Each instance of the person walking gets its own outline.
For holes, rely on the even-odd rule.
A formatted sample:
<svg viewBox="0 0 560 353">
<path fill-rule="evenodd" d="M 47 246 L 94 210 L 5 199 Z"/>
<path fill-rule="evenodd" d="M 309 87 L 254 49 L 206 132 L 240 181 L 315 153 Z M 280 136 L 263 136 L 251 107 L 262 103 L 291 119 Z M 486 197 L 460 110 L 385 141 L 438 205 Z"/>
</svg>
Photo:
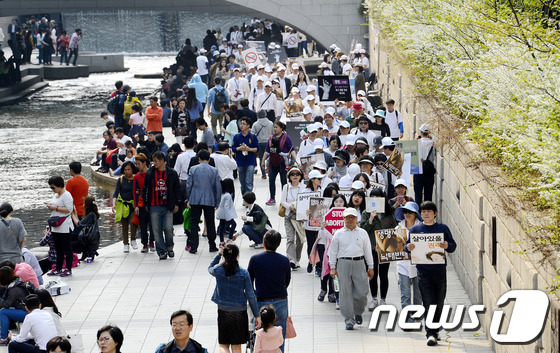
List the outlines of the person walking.
<svg viewBox="0 0 560 353">
<path fill-rule="evenodd" d="M 256 166 L 256 158 L 259 145 L 257 136 L 251 133 L 250 130 L 252 124 L 250 119 L 246 117 L 242 117 L 240 120 L 239 125 L 241 131 L 233 138 L 232 150 L 235 154 L 236 163 L 238 167 L 239 179 L 241 186 L 241 193 L 242 195 L 253 190 L 253 184 L 254 170 Z"/>
<path fill-rule="evenodd" d="M 70 39 L 69 43 L 69 47 L 70 53 L 66 61 L 66 65 L 68 66 L 70 61 L 74 55 L 73 66 L 76 66 L 76 63 L 78 58 L 79 46 L 79 42 L 81 39 L 82 34 L 82 30 L 78 28 L 75 32 Z"/>
</svg>

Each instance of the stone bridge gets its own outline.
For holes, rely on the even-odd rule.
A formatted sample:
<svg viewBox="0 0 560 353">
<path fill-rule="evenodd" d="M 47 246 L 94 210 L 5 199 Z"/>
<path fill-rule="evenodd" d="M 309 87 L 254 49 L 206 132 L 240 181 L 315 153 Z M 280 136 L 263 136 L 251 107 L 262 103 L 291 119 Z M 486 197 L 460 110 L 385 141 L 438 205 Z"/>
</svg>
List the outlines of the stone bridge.
<svg viewBox="0 0 560 353">
<path fill-rule="evenodd" d="M 70 12 L 96 10 L 143 10 L 184 11 L 234 14 L 245 14 L 262 18 L 270 18 L 287 24 L 305 33 L 317 42 L 327 48 L 334 43 L 347 52 L 353 39 L 367 47 L 367 39 L 363 39 L 367 33 L 368 25 L 361 25 L 366 22 L 358 12 L 361 0 L 128 0 L 124 1 L 106 0 L 0 0 L 0 17 L 15 16 L 44 13 Z"/>
</svg>

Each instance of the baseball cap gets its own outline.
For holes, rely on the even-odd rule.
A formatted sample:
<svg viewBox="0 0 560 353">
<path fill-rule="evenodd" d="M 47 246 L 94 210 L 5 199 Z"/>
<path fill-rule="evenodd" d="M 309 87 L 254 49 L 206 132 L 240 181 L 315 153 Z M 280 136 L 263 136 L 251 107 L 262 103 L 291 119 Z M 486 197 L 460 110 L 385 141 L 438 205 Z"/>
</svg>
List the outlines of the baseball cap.
<svg viewBox="0 0 560 353">
<path fill-rule="evenodd" d="M 264 78 L 261 76 L 257 76 L 256 81 L 263 81 L 264 83 Z"/>
<path fill-rule="evenodd" d="M 325 62 L 322 62 L 319 66 L 319 68 L 328 68 L 329 65 Z"/>
<path fill-rule="evenodd" d="M 395 188 L 399 186 L 404 186 L 405 188 L 407 187 L 406 183 L 404 179 L 397 179 L 395 184 Z"/>
<path fill-rule="evenodd" d="M 344 120 L 340 123 L 340 127 L 346 128 L 350 128 L 350 125 L 348 121 Z"/>
<path fill-rule="evenodd" d="M 309 107 L 305 107 L 303 110 L 303 115 L 311 114 L 314 111 Z"/>
<path fill-rule="evenodd" d="M 356 141 L 356 135 L 348 135 L 346 142 L 346 145 L 355 145 Z"/>
<path fill-rule="evenodd" d="M 351 189 L 355 190 L 359 190 L 364 188 L 364 183 L 362 181 L 358 180 L 357 180 L 353 182 L 351 186 Z"/>
<path fill-rule="evenodd" d="M 307 95 L 305 99 L 304 100 L 304 101 L 308 101 L 307 102 L 311 100 L 315 100 L 315 96 L 313 95 Z"/>
<path fill-rule="evenodd" d="M 307 129 L 308 133 L 317 132 L 317 130 L 318 130 L 316 125 L 314 124 L 310 124 Z"/>
<path fill-rule="evenodd" d="M 267 87 L 272 87 L 272 83 L 269 81 L 267 81 L 264 85 L 265 87 L 269 86 Z"/>
<path fill-rule="evenodd" d="M 430 126 L 427 124 L 422 124 L 419 129 L 422 132 L 429 132 L 430 130 Z"/>
<path fill-rule="evenodd" d="M 358 96 L 366 96 L 366 94 L 364 90 L 359 90 L 357 93 Z"/>
<path fill-rule="evenodd" d="M 241 70 L 237 67 L 233 69 L 232 71 L 236 72 L 234 71 L 239 71 Z"/>
<path fill-rule="evenodd" d="M 392 138 L 388 137 L 384 137 L 382 140 L 382 144 L 384 147 L 387 146 L 394 146 L 394 142 Z"/>
<path fill-rule="evenodd" d="M 336 110 L 332 107 L 328 107 L 325 113 L 325 115 L 329 114 L 328 115 L 334 116 L 334 115 L 336 112 Z"/>
<path fill-rule="evenodd" d="M 358 217 L 358 213 L 356 209 L 351 207 L 345 209 L 342 214 L 344 219 L 345 218 L 349 216 L 351 216 Z"/>
<path fill-rule="evenodd" d="M 324 178 L 325 175 L 323 174 L 321 174 L 321 172 L 317 170 L 313 170 L 308 174 L 308 178 L 310 179 L 317 178 L 321 179 Z"/>
<path fill-rule="evenodd" d="M 266 68 L 265 66 L 265 72 L 272 72 L 272 68 L 267 66 Z"/>
<path fill-rule="evenodd" d="M 319 149 L 319 147 L 322 151 L 324 148 L 324 143 L 322 139 L 316 139 L 313 144 L 315 149 Z"/>
<path fill-rule="evenodd" d="M 296 63 L 295 62 L 292 66 L 292 69 L 294 69 L 292 70 L 299 69 L 299 65 Z"/>
<path fill-rule="evenodd" d="M 306 90 L 307 92 L 311 92 L 316 90 L 316 87 L 314 85 L 311 85 L 307 86 Z"/>
<path fill-rule="evenodd" d="M 258 70 L 266 68 L 263 66 L 265 65 L 260 64 L 257 66 L 257 68 Z"/>
<path fill-rule="evenodd" d="M 291 89 L 291 93 L 300 93 L 300 90 L 296 87 L 292 87 Z"/>
<path fill-rule="evenodd" d="M 318 161 L 313 165 L 313 169 L 314 168 L 326 171 L 328 168 L 328 167 L 325 161 Z"/>
<path fill-rule="evenodd" d="M 341 58 L 341 60 L 346 61 L 348 60 L 348 56 L 346 55 L 342 55 Z"/>
<path fill-rule="evenodd" d="M 204 48 L 200 49 L 199 53 L 200 52 L 202 54 L 203 54 L 207 52 Z"/>
</svg>

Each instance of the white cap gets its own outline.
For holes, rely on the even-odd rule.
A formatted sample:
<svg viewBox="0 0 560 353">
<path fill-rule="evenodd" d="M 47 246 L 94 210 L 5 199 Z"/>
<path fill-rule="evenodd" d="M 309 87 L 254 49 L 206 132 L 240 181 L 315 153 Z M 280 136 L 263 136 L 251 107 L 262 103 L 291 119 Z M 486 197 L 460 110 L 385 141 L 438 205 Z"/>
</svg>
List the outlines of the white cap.
<svg viewBox="0 0 560 353">
<path fill-rule="evenodd" d="M 366 52 L 366 50 L 365 49 L 361 49 L 360 52 L 361 54 L 365 54 Z"/>
<path fill-rule="evenodd" d="M 305 99 L 304 100 L 304 101 L 309 102 L 311 100 L 316 100 L 315 96 L 313 95 L 307 95 Z"/>
<path fill-rule="evenodd" d="M 316 90 L 316 86 L 312 85 L 308 85 L 310 86 L 307 86 L 306 91 L 309 92 L 314 91 Z"/>
<path fill-rule="evenodd" d="M 272 68 L 267 66 L 266 68 L 265 66 L 265 72 L 272 72 Z"/>
<path fill-rule="evenodd" d="M 315 149 L 319 149 L 323 150 L 325 146 L 324 147 L 324 143 L 322 139 L 316 139 L 313 144 Z"/>
<path fill-rule="evenodd" d="M 256 81 L 263 81 L 264 83 L 264 78 L 261 76 L 257 76 Z"/>
<path fill-rule="evenodd" d="M 303 110 L 303 115 L 311 114 L 314 111 L 309 107 L 305 107 Z"/>
<path fill-rule="evenodd" d="M 239 48 L 243 48 L 243 46 L 244 45 L 240 44 L 236 47 Z"/>
<path fill-rule="evenodd" d="M 364 90 L 359 90 L 357 93 L 358 96 L 366 96 L 366 94 Z"/>
<path fill-rule="evenodd" d="M 357 139 L 356 135 L 348 135 L 346 142 L 346 145 L 355 145 L 356 139 Z"/>
<path fill-rule="evenodd" d="M 261 64 L 260 63 L 257 67 L 258 70 L 266 68 L 265 67 L 265 66 Z"/>
<path fill-rule="evenodd" d="M 362 181 L 358 180 L 357 180 L 352 183 L 351 188 L 355 190 L 359 190 L 364 188 L 364 183 Z"/>
<path fill-rule="evenodd" d="M 405 187 L 405 188 L 407 187 L 406 183 L 404 179 L 397 179 L 395 184 L 395 188 L 401 185 Z"/>
<path fill-rule="evenodd" d="M 356 49 L 352 52 L 355 54 L 359 54 L 360 53 L 360 49 Z"/>
<path fill-rule="evenodd" d="M 344 219 L 345 218 L 349 216 L 351 216 L 358 217 L 358 213 L 356 209 L 352 207 L 349 207 L 344 210 L 342 214 Z"/>
<path fill-rule="evenodd" d="M 322 124 L 322 129 L 324 130 L 328 130 L 329 129 L 327 125 L 326 124 Z"/>
<path fill-rule="evenodd" d="M 269 81 L 267 81 L 264 85 L 265 87 L 269 86 L 267 87 L 272 87 L 272 83 Z"/>
<path fill-rule="evenodd" d="M 316 124 L 310 124 L 307 129 L 308 133 L 317 132 L 317 128 Z"/>
<path fill-rule="evenodd" d="M 382 145 L 385 146 L 393 146 L 394 144 L 394 140 L 393 142 L 392 138 L 388 137 L 384 137 L 382 140 Z"/>
<path fill-rule="evenodd" d="M 421 133 L 422 132 L 429 132 L 430 130 L 430 126 L 427 124 L 422 124 L 419 129 Z"/>
<path fill-rule="evenodd" d="M 322 62 L 319 66 L 319 68 L 328 68 L 329 65 L 325 62 Z"/>
<path fill-rule="evenodd" d="M 325 161 L 317 161 L 313 166 L 313 168 L 315 168 L 326 171 L 328 168 L 328 167 Z"/>
<path fill-rule="evenodd" d="M 310 179 L 317 178 L 321 179 L 324 178 L 325 175 L 323 174 L 321 174 L 321 172 L 317 170 L 313 170 L 308 174 L 308 178 Z"/>
<path fill-rule="evenodd" d="M 290 93 L 300 93 L 300 90 L 296 87 L 292 87 L 290 91 L 292 92 Z"/>
<path fill-rule="evenodd" d="M 203 54 L 207 52 L 204 48 L 201 48 L 199 52 L 201 53 L 199 54 Z"/>
<path fill-rule="evenodd" d="M 286 67 L 282 64 L 278 64 L 277 67 L 277 71 L 285 71 L 286 69 Z"/>
<path fill-rule="evenodd" d="M 325 115 L 330 114 L 328 115 L 334 116 L 336 112 L 336 111 L 333 107 L 329 107 L 329 109 L 328 107 L 325 113 Z"/>
<path fill-rule="evenodd" d="M 348 121 L 344 120 L 340 123 L 340 127 L 346 128 L 350 128 L 350 125 Z"/>
<path fill-rule="evenodd" d="M 292 66 L 292 69 L 294 69 L 292 70 L 299 69 L 299 65 L 296 63 L 295 62 Z"/>
<path fill-rule="evenodd" d="M 341 60 L 347 61 L 348 60 L 348 56 L 346 55 L 342 55 L 341 58 Z"/>
<path fill-rule="evenodd" d="M 330 47 L 330 49 L 333 49 L 337 47 L 337 45 L 336 44 L 332 44 Z"/>
</svg>

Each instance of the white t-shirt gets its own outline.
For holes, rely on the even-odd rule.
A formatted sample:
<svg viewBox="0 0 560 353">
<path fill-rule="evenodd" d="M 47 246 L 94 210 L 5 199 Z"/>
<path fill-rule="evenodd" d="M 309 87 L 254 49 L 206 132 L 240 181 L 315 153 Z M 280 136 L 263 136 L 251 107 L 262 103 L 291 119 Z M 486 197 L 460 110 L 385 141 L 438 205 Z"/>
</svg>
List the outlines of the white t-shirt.
<svg viewBox="0 0 560 353">
<path fill-rule="evenodd" d="M 207 65 L 208 61 L 207 57 L 203 55 L 199 55 L 196 60 L 197 62 L 197 74 L 201 75 L 207 75 L 208 73 L 208 69 L 206 65 Z"/>
<path fill-rule="evenodd" d="M 385 121 L 388 125 L 390 129 L 391 133 L 391 138 L 400 138 L 400 132 L 399 123 L 403 123 L 402 113 L 397 111 L 395 108 L 392 112 L 386 111 L 386 116 Z M 398 117 L 397 119 L 397 115 L 398 113 Z"/>
<path fill-rule="evenodd" d="M 140 115 L 139 113 L 135 113 L 130 116 L 130 120 L 131 120 L 133 125 L 138 125 L 143 124 L 144 119 L 144 115 Z"/>
<path fill-rule="evenodd" d="M 119 140 L 120 139 L 116 139 L 117 142 L 121 142 L 123 145 L 123 146 L 119 148 L 119 150 L 118 154 L 121 155 L 126 155 L 126 151 L 127 149 L 125 145 L 126 141 L 131 141 L 132 143 L 132 139 L 129 136 L 125 135 Z"/>
</svg>

